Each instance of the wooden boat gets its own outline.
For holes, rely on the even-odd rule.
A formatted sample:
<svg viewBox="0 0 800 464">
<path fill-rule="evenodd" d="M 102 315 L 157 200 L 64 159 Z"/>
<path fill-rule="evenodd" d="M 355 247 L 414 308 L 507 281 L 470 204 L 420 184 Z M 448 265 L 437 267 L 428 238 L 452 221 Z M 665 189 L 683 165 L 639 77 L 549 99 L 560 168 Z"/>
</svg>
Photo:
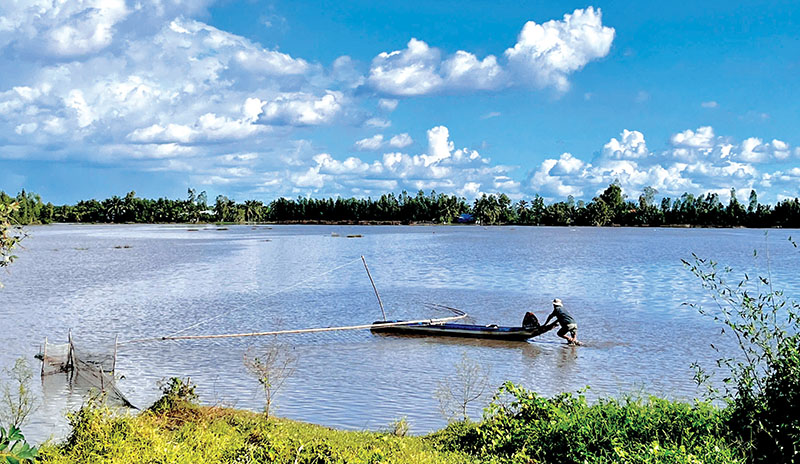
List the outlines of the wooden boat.
<svg viewBox="0 0 800 464">
<path fill-rule="evenodd" d="M 432 336 L 445 336 L 456 337 L 479 338 L 512 341 L 524 341 L 542 334 L 554 328 L 558 322 L 552 323 L 546 326 L 536 326 L 531 328 L 517 327 L 508 327 L 493 325 L 478 325 L 451 323 L 432 324 L 424 322 L 405 324 L 400 320 L 393 321 L 375 321 L 370 329 L 374 333 Z"/>
</svg>

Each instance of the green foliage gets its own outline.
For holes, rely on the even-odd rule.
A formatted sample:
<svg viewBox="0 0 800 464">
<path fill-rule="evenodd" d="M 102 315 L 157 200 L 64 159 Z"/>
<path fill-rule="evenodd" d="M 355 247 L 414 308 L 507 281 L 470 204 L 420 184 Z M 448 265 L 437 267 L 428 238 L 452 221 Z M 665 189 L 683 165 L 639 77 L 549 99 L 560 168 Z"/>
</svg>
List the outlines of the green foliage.
<svg viewBox="0 0 800 464">
<path fill-rule="evenodd" d="M 103 408 L 91 407 L 72 416 L 73 431 L 68 440 L 61 445 L 46 445 L 41 448 L 38 462 L 55 464 L 78 463 L 114 464 L 155 463 L 276 463 L 280 464 L 369 463 L 403 464 L 408 463 L 431 464 L 467 464 L 476 462 L 474 458 L 462 453 L 437 450 L 431 443 L 421 437 L 400 437 L 385 433 L 337 431 L 323 427 L 274 418 L 267 420 L 264 415 L 215 407 L 195 407 L 191 416 L 174 415 L 171 411 L 151 412 L 135 416 L 116 416 Z"/>
<path fill-rule="evenodd" d="M 701 281 L 704 288 L 708 290 L 716 304 L 711 310 L 693 304 L 701 313 L 709 315 L 724 327 L 723 331 L 735 338 L 740 355 L 718 359 L 717 365 L 725 371 L 722 391 L 710 387 L 712 396 L 725 400 L 732 412 L 729 423 L 731 431 L 746 447 L 749 461 L 755 463 L 800 462 L 800 304 L 787 300 L 781 291 L 773 289 L 770 277 L 759 277 L 753 281 L 746 273 L 743 279 L 730 283 L 732 270 L 728 268 L 720 269 L 716 262 L 694 256 L 694 262 L 683 262 Z M 698 383 L 710 384 L 711 375 L 706 373 L 701 366 L 695 365 Z"/>
<path fill-rule="evenodd" d="M 172 410 L 191 408 L 196 406 L 198 397 L 195 391 L 196 385 L 192 384 L 190 377 L 184 380 L 175 376 L 166 381 L 162 381 L 160 385 L 162 396 L 148 410 L 152 412 L 159 413 Z"/>
<path fill-rule="evenodd" d="M 27 362 L 24 358 L 18 358 L 12 368 L 3 370 L 10 380 L 2 385 L 2 398 L 0 398 L 0 423 L 4 423 L 10 428 L 18 428 L 25 424 L 29 415 L 35 408 L 35 404 L 36 400 L 30 387 L 30 383 L 33 377 L 33 374 Z"/>
<path fill-rule="evenodd" d="M 656 206 L 655 195 L 659 192 L 651 187 L 645 187 L 637 202 L 627 200 L 618 182 L 614 182 L 599 195 L 587 203 L 572 198 L 547 204 L 538 194 L 529 200 L 521 199 L 515 203 L 505 194 L 483 194 L 470 205 L 465 198 L 431 191 L 427 196 L 422 190 L 411 196 L 406 190 L 399 195 L 388 193 L 377 198 L 279 198 L 267 203 L 255 199 L 239 202 L 222 195 L 217 197 L 213 205 L 208 205 L 207 193 L 188 189 L 186 200 L 140 198 L 133 192 L 99 201 L 94 199 L 81 201 L 74 205 L 55 206 L 50 203 L 44 204 L 38 195 L 23 192 L 13 198 L 0 191 L 0 205 L 18 204 L 19 208 L 11 217 L 19 224 L 59 222 L 116 223 L 161 223 L 202 222 L 235 223 L 272 221 L 306 223 L 454 223 L 461 214 L 470 214 L 483 225 L 504 224 L 568 226 L 605 226 L 609 225 L 640 226 L 681 225 L 724 227 L 800 227 L 800 199 L 786 199 L 775 205 L 759 204 L 755 191 L 751 191 L 747 209 L 736 198 L 734 189 L 728 206 L 722 204 L 716 192 L 698 196 L 686 193 L 675 199 L 666 197 Z"/>
<path fill-rule="evenodd" d="M 12 251 L 24 237 L 24 235 L 15 216 L 19 210 L 19 203 L 15 202 L 4 203 L 0 200 L 0 268 L 10 265 L 16 258 Z M 5 196 L 1 191 L 0 195 Z"/>
<path fill-rule="evenodd" d="M 31 446 L 26 442 L 24 437 L 18 428 L 12 425 L 8 430 L 0 426 L 0 463 L 15 464 L 33 462 L 38 453 L 37 449 Z"/>
<path fill-rule="evenodd" d="M 293 352 L 292 348 L 288 345 L 274 341 L 269 345 L 260 349 L 251 349 L 243 356 L 243 362 L 249 374 L 257 379 L 263 390 L 265 401 L 264 412 L 266 417 L 269 418 L 272 404 L 276 395 L 287 379 L 293 375 L 297 362 L 297 358 Z"/>
<path fill-rule="evenodd" d="M 743 461 L 737 450 L 725 443 L 725 413 L 707 403 L 686 404 L 651 397 L 644 399 L 629 397 L 621 399 L 603 399 L 590 406 L 583 395 L 563 394 L 549 399 L 511 383 L 505 383 L 500 389 L 486 411 L 483 421 L 474 426 L 468 423 L 454 423 L 436 436 L 443 449 L 466 448 L 486 462 L 507 463 L 600 463 L 615 462 L 638 463 L 734 463 Z"/>
</svg>

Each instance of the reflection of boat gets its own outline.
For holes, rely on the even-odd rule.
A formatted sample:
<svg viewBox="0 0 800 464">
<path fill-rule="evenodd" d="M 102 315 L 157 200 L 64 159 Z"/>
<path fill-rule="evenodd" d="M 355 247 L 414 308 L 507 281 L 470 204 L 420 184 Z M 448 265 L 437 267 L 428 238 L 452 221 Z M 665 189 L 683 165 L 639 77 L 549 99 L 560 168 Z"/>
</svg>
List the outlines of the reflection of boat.
<svg viewBox="0 0 800 464">
<path fill-rule="evenodd" d="M 537 326 L 529 328 L 519 327 L 506 327 L 494 325 L 478 325 L 451 323 L 432 324 L 425 322 L 420 322 L 408 324 L 400 324 L 404 321 L 376 321 L 370 329 L 373 333 L 380 333 L 433 336 L 444 336 L 491 339 L 513 341 L 524 341 L 542 334 L 557 326 L 555 322 L 545 326 Z"/>
</svg>

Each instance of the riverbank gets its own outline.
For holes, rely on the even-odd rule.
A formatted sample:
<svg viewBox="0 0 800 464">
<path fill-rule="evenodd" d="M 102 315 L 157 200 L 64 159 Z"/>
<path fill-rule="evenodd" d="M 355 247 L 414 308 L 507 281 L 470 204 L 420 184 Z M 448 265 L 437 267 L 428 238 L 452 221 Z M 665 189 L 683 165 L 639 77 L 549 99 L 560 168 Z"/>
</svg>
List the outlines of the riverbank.
<svg viewBox="0 0 800 464">
<path fill-rule="evenodd" d="M 344 431 L 279 418 L 267 418 L 263 414 L 214 406 L 200 406 L 169 391 L 148 410 L 134 416 L 114 415 L 107 409 L 90 404 L 70 417 L 72 431 L 64 443 L 43 445 L 38 462 L 58 464 L 93 462 L 122 464 L 145 462 L 185 463 L 206 462 L 323 463 L 538 463 L 569 464 L 622 462 L 627 463 L 688 463 L 725 464 L 745 462 L 726 425 L 730 417 L 728 411 L 703 402 L 681 403 L 652 397 L 644 398 L 603 399 L 590 405 L 582 395 L 563 394 L 552 398 L 545 398 L 508 382 L 501 388 L 480 422 L 454 422 L 442 430 L 426 436 L 404 436 L 407 429 L 403 421 L 395 422 L 380 432 Z"/>
</svg>

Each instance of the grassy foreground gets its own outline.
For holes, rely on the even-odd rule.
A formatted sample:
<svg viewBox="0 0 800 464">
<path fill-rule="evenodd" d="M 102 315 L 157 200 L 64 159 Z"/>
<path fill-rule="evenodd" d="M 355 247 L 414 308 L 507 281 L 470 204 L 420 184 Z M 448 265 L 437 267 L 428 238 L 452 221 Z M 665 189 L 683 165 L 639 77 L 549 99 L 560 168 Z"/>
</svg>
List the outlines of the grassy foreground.
<svg viewBox="0 0 800 464">
<path fill-rule="evenodd" d="M 216 407 L 195 406 L 190 408 L 177 408 L 157 413 L 149 411 L 136 416 L 116 417 L 107 410 L 85 408 L 73 417 L 73 431 L 66 441 L 59 445 L 45 445 L 40 448 L 39 462 L 48 463 L 308 463 L 467 463 L 478 461 L 463 453 L 437 450 L 430 441 L 420 437 L 398 437 L 388 433 L 338 431 L 324 427 L 275 418 L 265 419 L 263 414 Z"/>
<path fill-rule="evenodd" d="M 263 414 L 217 407 L 200 406 L 173 396 L 169 392 L 150 409 L 136 416 L 116 416 L 107 409 L 90 405 L 71 415 L 72 433 L 63 443 L 41 446 L 38 461 L 44 463 L 297 463 L 554 463 L 648 463 L 715 464 L 744 462 L 744 455 L 730 439 L 726 428 L 727 412 L 706 403 L 689 404 L 654 398 L 605 399 L 589 405 L 583 396 L 567 394 L 548 399 L 509 383 L 502 387 L 486 411 L 482 422 L 457 422 L 436 433 L 423 437 L 398 436 L 389 432 L 348 432 L 282 419 L 266 418 Z"/>
</svg>

